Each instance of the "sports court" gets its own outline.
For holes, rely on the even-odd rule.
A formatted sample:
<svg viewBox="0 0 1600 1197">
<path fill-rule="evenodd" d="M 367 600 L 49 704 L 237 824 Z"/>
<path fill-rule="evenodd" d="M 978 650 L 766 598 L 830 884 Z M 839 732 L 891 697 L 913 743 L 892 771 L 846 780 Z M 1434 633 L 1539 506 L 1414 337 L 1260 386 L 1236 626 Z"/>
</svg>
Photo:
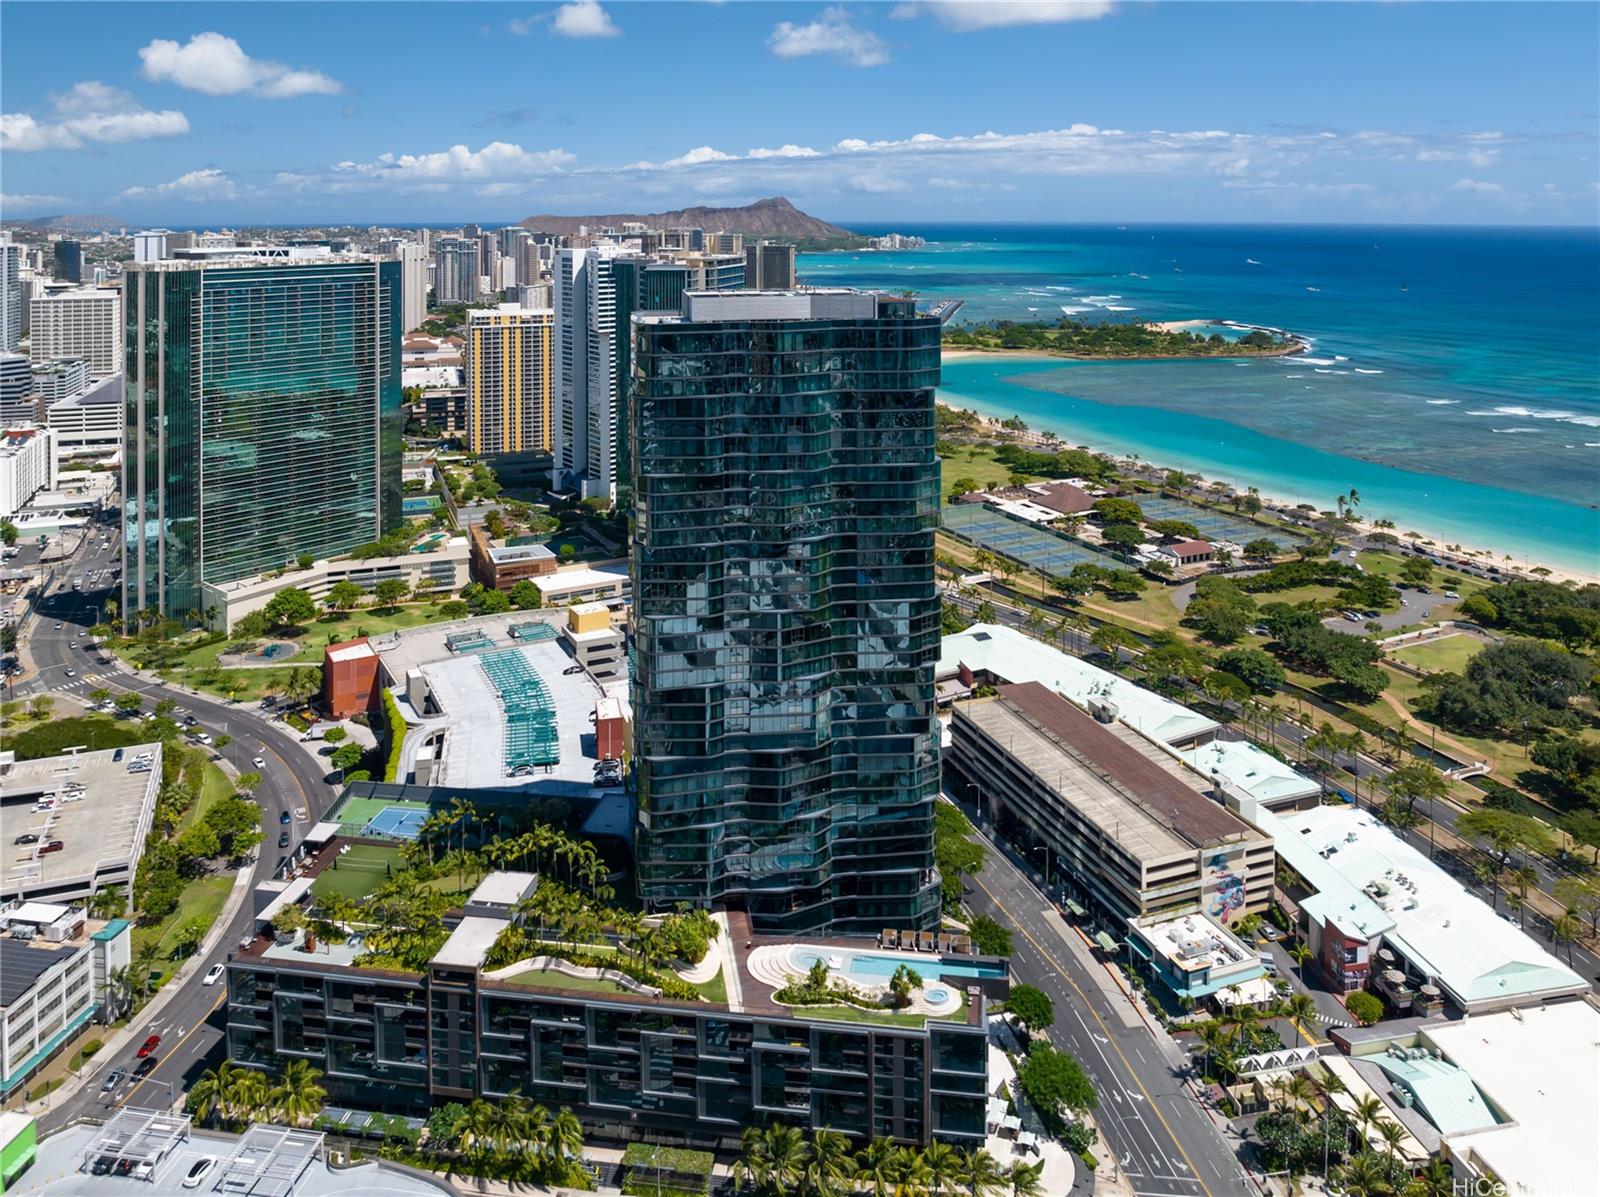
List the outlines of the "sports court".
<svg viewBox="0 0 1600 1197">
<path fill-rule="evenodd" d="M 389 846 L 366 844 L 348 844 L 343 851 L 335 854 L 326 868 L 316 876 L 311 887 L 313 897 L 325 897 L 331 894 L 340 894 L 354 901 L 362 900 L 378 886 L 406 867 L 397 849 Z"/>
<path fill-rule="evenodd" d="M 1273 542 L 1281 549 L 1293 549 L 1301 539 L 1283 531 L 1271 530 L 1246 520 L 1205 509 L 1173 499 L 1136 497 L 1136 501 L 1148 520 L 1181 520 L 1193 524 L 1202 538 L 1211 541 L 1227 541 L 1242 546 L 1252 540 L 1264 538 Z"/>
<path fill-rule="evenodd" d="M 414 840 L 431 812 L 426 804 L 402 800 L 392 800 L 352 796 L 346 798 L 329 813 L 327 820 L 340 823 L 342 836 Z"/>
<path fill-rule="evenodd" d="M 1075 565 L 1087 563 L 1109 570 L 1128 568 L 1120 560 L 978 504 L 957 504 L 943 508 L 943 525 L 946 530 L 966 541 L 976 544 L 1047 574 L 1062 576 L 1069 574 Z"/>
</svg>

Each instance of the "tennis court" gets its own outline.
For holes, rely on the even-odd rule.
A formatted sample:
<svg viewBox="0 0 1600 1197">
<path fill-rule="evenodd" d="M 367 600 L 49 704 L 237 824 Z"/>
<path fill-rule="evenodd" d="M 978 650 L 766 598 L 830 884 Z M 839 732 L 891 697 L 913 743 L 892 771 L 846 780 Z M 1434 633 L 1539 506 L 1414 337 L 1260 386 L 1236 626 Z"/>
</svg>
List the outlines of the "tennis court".
<svg viewBox="0 0 1600 1197">
<path fill-rule="evenodd" d="M 943 523 L 946 530 L 962 539 L 1008 557 L 1045 574 L 1065 576 L 1078 564 L 1086 563 L 1110 570 L 1128 568 L 1123 562 L 1107 554 L 1096 551 L 1063 537 L 977 504 L 958 504 L 943 508 Z"/>
<path fill-rule="evenodd" d="M 349 796 L 328 815 L 329 820 L 340 823 L 342 834 L 349 836 L 373 836 L 395 839 L 416 839 L 422 824 L 431 812 L 426 804 L 402 800 Z"/>
<path fill-rule="evenodd" d="M 405 866 L 396 848 L 378 845 L 354 844 L 348 846 L 346 851 L 335 855 L 333 862 L 316 877 L 311 886 L 312 897 L 322 897 L 332 894 L 340 894 L 358 902 Z"/>
<path fill-rule="evenodd" d="M 1208 510 L 1173 499 L 1137 497 L 1137 501 L 1147 520 L 1182 520 L 1194 525 L 1202 538 L 1211 541 L 1228 541 L 1242 546 L 1252 540 L 1260 538 L 1270 540 L 1283 550 L 1293 549 L 1301 539 L 1281 531 L 1271 530 L 1243 519 Z"/>
</svg>

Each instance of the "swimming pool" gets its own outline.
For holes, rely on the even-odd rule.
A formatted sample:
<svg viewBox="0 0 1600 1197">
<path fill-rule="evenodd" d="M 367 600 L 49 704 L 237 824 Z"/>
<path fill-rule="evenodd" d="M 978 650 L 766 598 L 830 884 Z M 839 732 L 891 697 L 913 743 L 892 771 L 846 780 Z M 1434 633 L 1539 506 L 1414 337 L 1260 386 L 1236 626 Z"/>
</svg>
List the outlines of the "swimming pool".
<svg viewBox="0 0 1600 1197">
<path fill-rule="evenodd" d="M 900 965 L 905 964 L 929 979 L 940 976 L 955 977 L 992 978 L 1004 976 L 1004 967 L 999 965 L 957 962 L 944 957 L 928 956 L 920 958 L 905 954 L 898 955 L 863 952 L 822 952 L 808 948 L 794 948 L 790 958 L 796 967 L 807 970 L 818 961 L 828 964 L 832 971 L 842 973 L 849 979 L 861 985 L 883 984 L 889 980 Z M 833 964 L 833 960 L 843 960 L 842 968 Z"/>
</svg>

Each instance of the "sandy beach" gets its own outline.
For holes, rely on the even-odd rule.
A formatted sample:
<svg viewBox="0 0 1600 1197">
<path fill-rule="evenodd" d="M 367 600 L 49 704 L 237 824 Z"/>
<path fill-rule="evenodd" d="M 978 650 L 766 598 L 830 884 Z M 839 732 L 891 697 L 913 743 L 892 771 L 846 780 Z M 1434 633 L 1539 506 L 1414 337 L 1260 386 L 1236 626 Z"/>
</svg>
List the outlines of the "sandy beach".
<svg viewBox="0 0 1600 1197">
<path fill-rule="evenodd" d="M 1354 531 L 1370 534 L 1382 532 L 1398 536 L 1403 544 L 1415 544 L 1445 562 L 1482 566 L 1498 565 L 1506 577 L 1524 576 L 1558 582 L 1572 581 L 1579 584 L 1600 583 L 1600 574 L 1571 570 L 1532 560 L 1514 567 L 1498 549 L 1430 532 L 1425 525 L 1414 528 L 1380 529 L 1363 519 L 1348 526 Z M 975 413 L 984 427 L 994 433 L 997 439 L 1011 438 L 1045 448 L 1047 444 L 1041 432 L 1031 429 L 1020 434 L 1004 428 L 1000 419 Z M 1264 506 L 1288 510 L 1307 499 L 1297 496 L 1276 496 L 1261 493 Z M 1108 453 L 1123 468 L 1137 465 L 1145 469 L 1163 470 L 1171 468 L 1150 460 L 1140 459 L 1137 463 L 1121 455 Z M 1203 475 L 1197 485 L 1202 488 L 1217 480 L 1240 492 L 1248 487 L 1230 478 Z M 992 351 L 946 350 L 943 357 L 952 360 L 968 357 L 989 356 Z M 1023 351 L 1000 350 L 995 352 L 1038 358 L 1045 355 Z M 1548 574 L 1531 574 L 1533 567 L 1547 570 Z M 1459 551 L 1446 551 L 1446 544 L 1457 544 Z M 1057 442 L 1058 447 L 1067 447 L 1069 442 L 1064 437 Z M 961 410 L 954 405 L 940 403 L 951 410 Z M 1416 540 L 1406 534 L 1413 531 L 1419 534 Z"/>
</svg>

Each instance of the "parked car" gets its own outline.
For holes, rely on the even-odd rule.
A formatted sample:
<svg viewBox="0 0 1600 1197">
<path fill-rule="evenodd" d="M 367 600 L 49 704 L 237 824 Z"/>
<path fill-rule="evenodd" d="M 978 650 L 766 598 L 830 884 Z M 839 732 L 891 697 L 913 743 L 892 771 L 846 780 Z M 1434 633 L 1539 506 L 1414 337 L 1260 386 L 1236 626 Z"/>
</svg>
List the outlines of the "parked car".
<svg viewBox="0 0 1600 1197">
<path fill-rule="evenodd" d="M 221 963 L 215 965 L 208 971 L 203 979 L 203 985 L 207 986 L 211 986 L 217 983 L 224 973 L 225 967 Z"/>
<path fill-rule="evenodd" d="M 16 845 L 30 845 L 38 842 L 39 836 L 33 833 L 25 833 L 16 837 L 13 842 Z"/>
<path fill-rule="evenodd" d="M 218 1161 L 216 1156 L 202 1156 L 194 1162 L 186 1175 L 182 1184 L 182 1188 L 196 1188 L 200 1186 L 215 1167 Z"/>
<path fill-rule="evenodd" d="M 63 851 L 66 845 L 63 840 L 55 839 L 45 844 L 37 850 L 40 855 Z"/>
<path fill-rule="evenodd" d="M 1458 592 L 1451 590 L 1444 591 L 1444 596 L 1448 599 L 1457 600 L 1461 597 Z"/>
<path fill-rule="evenodd" d="M 141 1046 L 137 1053 L 137 1057 L 141 1059 L 147 1058 L 160 1045 L 161 1039 L 160 1034 L 151 1034 Z"/>
<path fill-rule="evenodd" d="M 573 665 L 566 668 L 562 671 L 564 676 L 578 674 L 583 672 L 583 665 Z"/>
</svg>

